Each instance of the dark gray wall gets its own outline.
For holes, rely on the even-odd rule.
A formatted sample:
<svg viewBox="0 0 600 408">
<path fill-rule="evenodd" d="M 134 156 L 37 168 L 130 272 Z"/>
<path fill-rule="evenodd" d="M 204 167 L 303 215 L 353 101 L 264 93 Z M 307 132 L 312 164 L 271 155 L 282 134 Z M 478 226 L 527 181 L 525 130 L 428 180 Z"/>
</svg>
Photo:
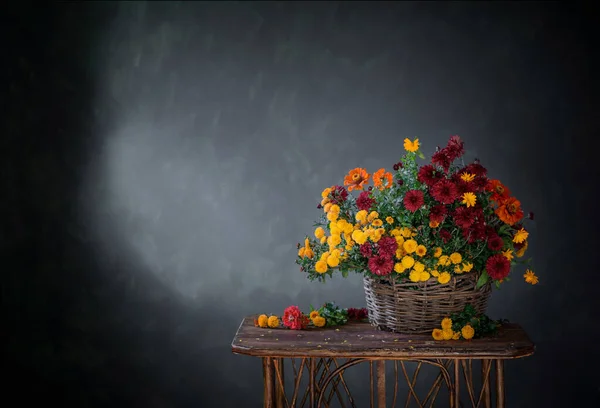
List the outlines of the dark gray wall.
<svg viewBox="0 0 600 408">
<path fill-rule="evenodd" d="M 311 231 L 321 188 L 340 182 L 347 169 L 360 165 L 373 170 L 397 162 L 404 137 L 419 137 L 428 153 L 454 133 L 464 137 L 469 158 L 479 157 L 492 175 L 503 180 L 536 217 L 530 248 L 542 283 L 532 288 L 517 277 L 493 295 L 488 314 L 521 323 L 539 347 L 535 357 L 508 363 L 508 407 L 560 406 L 577 398 L 588 403 L 600 397 L 596 376 L 583 376 L 591 358 L 597 360 L 597 326 L 589 326 L 597 309 L 596 286 L 585 284 L 595 239 L 587 216 L 595 207 L 585 196 L 597 171 L 585 166 L 593 142 L 584 140 L 596 127 L 590 95 L 593 49 L 582 10 L 562 9 L 556 3 L 375 3 L 129 2 L 80 5 L 9 7 L 11 44 L 6 53 L 11 102 L 6 107 L 3 169 L 6 197 L 3 245 L 16 263 L 4 269 L 3 298 L 9 329 L 4 333 L 13 381 L 31 390 L 24 397 L 43 396 L 72 406 L 229 407 L 260 406 L 262 394 L 259 361 L 230 354 L 230 342 L 242 316 L 258 312 L 279 313 L 289 304 L 308 305 L 333 300 L 344 306 L 363 306 L 364 296 L 358 275 L 321 284 L 308 282 L 294 263 L 296 242 Z"/>
</svg>

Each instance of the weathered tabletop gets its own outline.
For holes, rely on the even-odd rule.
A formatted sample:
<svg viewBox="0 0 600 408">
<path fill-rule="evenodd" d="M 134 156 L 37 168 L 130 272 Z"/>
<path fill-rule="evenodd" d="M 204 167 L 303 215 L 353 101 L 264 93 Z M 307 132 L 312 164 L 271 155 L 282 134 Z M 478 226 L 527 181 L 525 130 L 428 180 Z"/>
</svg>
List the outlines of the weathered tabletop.
<svg viewBox="0 0 600 408">
<path fill-rule="evenodd" d="M 260 328 L 254 326 L 254 315 L 243 319 L 232 343 L 233 353 L 262 357 L 350 357 L 404 359 L 511 359 L 529 356 L 534 352 L 535 346 L 521 327 L 515 324 L 504 324 L 495 336 L 467 341 L 461 340 L 435 341 L 430 334 L 418 335 L 403 335 L 378 330 L 366 322 L 351 322 L 337 328 L 312 328 L 298 331 L 285 328 Z"/>
</svg>

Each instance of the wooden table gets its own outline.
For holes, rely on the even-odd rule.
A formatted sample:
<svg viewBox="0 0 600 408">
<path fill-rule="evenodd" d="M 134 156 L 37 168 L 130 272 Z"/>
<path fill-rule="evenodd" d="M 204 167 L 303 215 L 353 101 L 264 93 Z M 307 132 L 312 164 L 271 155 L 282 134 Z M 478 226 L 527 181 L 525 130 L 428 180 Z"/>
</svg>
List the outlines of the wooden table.
<svg viewBox="0 0 600 408">
<path fill-rule="evenodd" d="M 466 403 L 473 407 L 492 407 L 492 389 L 495 389 L 496 407 L 501 408 L 505 407 L 504 378 L 504 360 L 525 357 L 534 353 L 535 347 L 522 328 L 515 324 L 504 324 L 495 337 L 467 341 L 463 340 L 434 341 L 430 335 L 404 335 L 380 331 L 367 323 L 355 322 L 336 328 L 314 328 L 298 331 L 283 328 L 271 329 L 254 327 L 254 315 L 243 319 L 232 343 L 232 352 L 262 358 L 264 383 L 264 407 L 304 407 L 308 403 L 311 408 L 329 407 L 336 396 L 342 406 L 356 406 L 355 401 L 343 376 L 346 369 L 363 362 L 370 364 L 370 396 L 371 406 L 386 407 L 386 397 L 385 360 L 391 361 L 394 365 L 394 392 L 391 406 L 397 406 L 399 366 L 408 387 L 406 408 L 412 400 L 418 407 L 433 406 L 441 387 L 445 386 L 448 391 L 448 405 L 452 408 L 464 407 Z M 426 396 L 420 399 L 416 389 L 417 376 L 422 366 L 436 366 L 439 372 Z M 290 360 L 293 374 L 292 389 L 286 393 L 283 362 L 286 358 Z M 475 360 L 481 368 L 481 390 L 475 390 L 473 378 L 473 364 Z M 300 386 L 304 371 L 308 371 L 308 385 Z M 416 366 L 411 379 L 408 372 L 410 362 Z M 495 385 L 491 384 L 492 371 L 495 371 Z M 462 393 L 465 401 L 461 401 L 461 382 L 465 388 Z"/>
</svg>

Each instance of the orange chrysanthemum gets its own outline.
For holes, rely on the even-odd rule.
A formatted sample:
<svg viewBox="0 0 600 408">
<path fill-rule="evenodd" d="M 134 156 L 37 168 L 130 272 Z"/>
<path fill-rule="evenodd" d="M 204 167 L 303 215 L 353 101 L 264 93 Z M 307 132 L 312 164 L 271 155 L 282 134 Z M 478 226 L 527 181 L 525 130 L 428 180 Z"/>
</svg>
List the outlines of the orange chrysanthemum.
<svg viewBox="0 0 600 408">
<path fill-rule="evenodd" d="M 492 192 L 491 200 L 499 202 L 509 198 L 510 194 L 509 189 L 505 186 L 498 180 L 489 180 L 486 187 L 487 191 Z"/>
<path fill-rule="evenodd" d="M 522 212 L 520 201 L 513 197 L 510 197 L 500 202 L 500 206 L 495 210 L 496 215 L 505 223 L 509 225 L 513 225 L 522 219 L 524 215 L 523 210 Z"/>
<path fill-rule="evenodd" d="M 390 172 L 386 172 L 384 168 L 377 170 L 373 175 L 373 182 L 374 186 L 382 190 L 386 188 L 391 188 L 393 185 L 393 176 Z"/>
<path fill-rule="evenodd" d="M 368 183 L 370 176 L 365 169 L 361 168 L 356 168 L 349 171 L 348 175 L 344 176 L 344 185 L 348 187 L 348 191 L 359 190 L 363 190 L 365 184 Z"/>
</svg>

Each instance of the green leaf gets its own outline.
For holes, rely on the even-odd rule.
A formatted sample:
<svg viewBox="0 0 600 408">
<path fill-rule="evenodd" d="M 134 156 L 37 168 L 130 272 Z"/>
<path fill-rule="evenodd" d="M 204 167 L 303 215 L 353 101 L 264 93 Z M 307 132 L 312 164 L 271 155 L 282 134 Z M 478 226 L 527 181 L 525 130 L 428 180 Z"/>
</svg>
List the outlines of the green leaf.
<svg viewBox="0 0 600 408">
<path fill-rule="evenodd" d="M 424 159 L 425 159 L 425 157 L 423 153 L 422 153 L 419 149 L 416 153 L 419 158 Z"/>
<path fill-rule="evenodd" d="M 497 289 L 500 289 L 500 282 L 498 281 L 494 281 L 495 285 Z"/>
<path fill-rule="evenodd" d="M 348 276 L 348 270 L 342 270 L 342 277 L 345 278 Z"/>
<path fill-rule="evenodd" d="M 476 285 L 476 289 L 478 289 L 487 283 L 489 279 L 489 275 L 488 275 L 486 270 L 483 270 L 481 275 L 478 280 Z"/>
</svg>

